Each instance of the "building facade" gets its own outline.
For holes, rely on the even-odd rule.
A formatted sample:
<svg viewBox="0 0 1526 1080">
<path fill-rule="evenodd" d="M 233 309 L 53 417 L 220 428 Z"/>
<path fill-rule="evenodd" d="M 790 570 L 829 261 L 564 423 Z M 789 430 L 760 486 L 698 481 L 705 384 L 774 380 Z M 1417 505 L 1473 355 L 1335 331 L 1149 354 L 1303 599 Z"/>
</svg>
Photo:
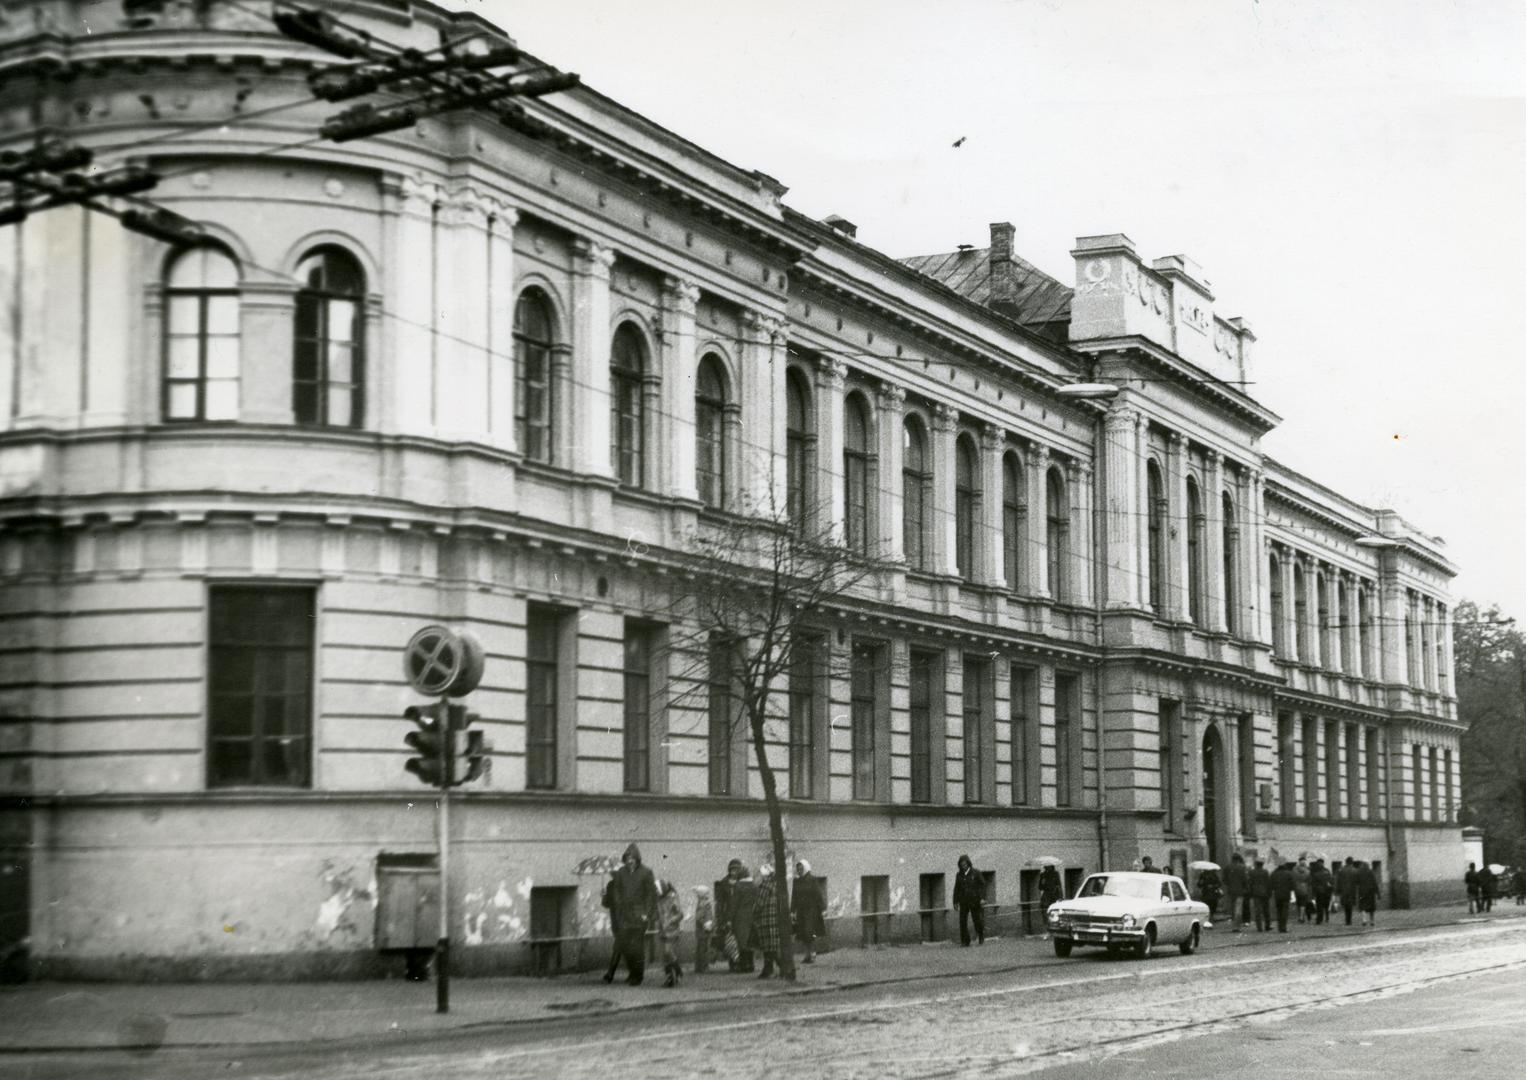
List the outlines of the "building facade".
<svg viewBox="0 0 1526 1080">
<path fill-rule="evenodd" d="M 261 2 L 7 4 L 0 56 L 0 139 L 21 147 L 44 125 L 114 161 L 143 160 L 163 176 L 153 200 L 206 226 L 209 242 L 180 251 L 70 206 L 0 229 L 0 833 L 0 947 L 12 971 L 57 977 L 367 975 L 391 963 L 377 952 L 402 872 L 432 865 L 434 794 L 405 772 L 403 644 L 430 621 L 472 629 L 488 651 L 485 680 L 469 700 L 493 746 L 491 775 L 454 799 L 451 924 L 462 971 L 553 969 L 603 947 L 602 877 L 577 875 L 579 861 L 639 842 L 657 873 L 686 888 L 767 856 L 760 778 L 723 686 L 672 648 L 671 597 L 691 539 L 780 505 L 875 560 L 876 570 L 821 623 L 817 666 L 783 687 L 767 750 L 785 788 L 788 843 L 824 876 L 836 943 L 941 935 L 957 855 L 972 854 L 1009 933 L 1033 917 L 1038 856 L 1060 859 L 1070 878 L 1147 854 L 1175 865 L 1241 850 L 1291 858 L 1306 850 L 1376 861 L 1389 903 L 1450 895 L 1460 869 L 1459 762 L 1444 547 L 1388 511 L 1366 508 L 1267 458 L 1260 441 L 1279 419 L 1251 396 L 1253 333 L 1218 313 L 1202 271 L 1180 255 L 1146 261 L 1121 233 L 1077 239 L 1073 285 L 1052 280 L 1017 255 L 1011 225 L 992 225 L 989 246 L 896 261 L 858 242 L 848 221 L 801 216 L 769 175 L 737 168 L 587 88 L 527 104 L 550 131 L 536 138 L 469 111 L 343 145 L 312 138 L 336 107 L 313 99 L 306 78 L 334 58 L 281 37 Z M 429 5 L 358 0 L 346 17 L 385 40 L 429 49 L 494 27 Z M 1099 381 L 1115 391 L 1092 399 L 1064 388 Z"/>
</svg>

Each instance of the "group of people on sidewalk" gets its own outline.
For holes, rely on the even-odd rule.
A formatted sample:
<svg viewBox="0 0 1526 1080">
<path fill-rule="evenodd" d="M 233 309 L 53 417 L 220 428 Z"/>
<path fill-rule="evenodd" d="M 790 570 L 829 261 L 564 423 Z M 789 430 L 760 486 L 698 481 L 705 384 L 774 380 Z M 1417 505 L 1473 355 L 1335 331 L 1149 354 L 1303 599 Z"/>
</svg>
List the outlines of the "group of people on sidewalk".
<svg viewBox="0 0 1526 1080">
<path fill-rule="evenodd" d="M 1286 860 L 1269 870 L 1264 859 L 1257 857 L 1249 868 L 1241 854 L 1235 853 L 1223 875 L 1222 889 L 1235 934 L 1253 921 L 1258 932 L 1270 932 L 1274 913 L 1278 932 L 1288 933 L 1290 916 L 1296 916 L 1297 923 L 1325 924 L 1333 921 L 1332 911 L 1337 907 L 1344 912 L 1345 925 L 1351 926 L 1355 915 L 1360 915 L 1360 926 L 1373 927 L 1380 890 L 1376 873 L 1369 863 L 1349 856 L 1332 871 L 1323 858 Z M 1210 920 L 1217 905 L 1210 903 Z"/>
<path fill-rule="evenodd" d="M 1470 862 L 1463 879 L 1467 890 L 1470 914 L 1492 911 L 1493 903 L 1502 891 L 1508 888 L 1517 905 L 1526 904 L 1526 868 L 1519 868 L 1512 871 L 1502 867 L 1502 872 L 1497 874 L 1491 865 L 1486 864 L 1482 869 L 1478 869 L 1477 864 Z"/>
<path fill-rule="evenodd" d="M 764 958 L 759 979 L 776 975 L 783 936 L 777 905 L 777 888 L 790 889 L 789 883 L 780 883 L 770 864 L 761 865 L 756 882 L 742 860 L 731 859 L 725 876 L 712 886 L 694 885 L 695 973 L 707 973 L 712 955 L 725 956 L 729 972 L 754 972 L 757 952 Z M 644 980 L 647 934 L 655 928 L 665 974 L 664 986 L 675 987 L 684 977 L 678 958 L 678 941 L 685 916 L 675 883 L 669 879 L 659 881 L 642 860 L 638 846 L 631 842 L 622 856 L 622 863 L 605 888 L 602 904 L 608 910 L 615 945 L 603 981 L 611 982 L 623 961 L 629 985 L 640 985 Z M 807 860 L 798 859 L 788 904 L 791 938 L 805 947 L 804 963 L 814 962 L 816 941 L 825 936 L 825 898 Z"/>
</svg>

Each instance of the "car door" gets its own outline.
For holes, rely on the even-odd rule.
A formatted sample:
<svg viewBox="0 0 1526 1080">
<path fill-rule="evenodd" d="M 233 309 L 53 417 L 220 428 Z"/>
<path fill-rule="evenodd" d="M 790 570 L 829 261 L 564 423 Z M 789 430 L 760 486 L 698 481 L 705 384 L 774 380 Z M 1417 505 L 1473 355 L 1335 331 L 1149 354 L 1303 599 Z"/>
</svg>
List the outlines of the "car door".
<svg viewBox="0 0 1526 1080">
<path fill-rule="evenodd" d="M 1172 939 L 1179 942 L 1186 939 L 1190 933 L 1193 915 L 1192 908 L 1193 903 L 1181 882 L 1174 879 L 1170 881 L 1175 932 Z"/>
<path fill-rule="evenodd" d="M 1180 926 L 1181 914 L 1179 905 L 1175 903 L 1171 888 L 1172 882 L 1170 878 L 1161 878 L 1156 908 L 1157 942 L 1162 944 L 1171 943 L 1179 940 L 1182 932 Z"/>
</svg>

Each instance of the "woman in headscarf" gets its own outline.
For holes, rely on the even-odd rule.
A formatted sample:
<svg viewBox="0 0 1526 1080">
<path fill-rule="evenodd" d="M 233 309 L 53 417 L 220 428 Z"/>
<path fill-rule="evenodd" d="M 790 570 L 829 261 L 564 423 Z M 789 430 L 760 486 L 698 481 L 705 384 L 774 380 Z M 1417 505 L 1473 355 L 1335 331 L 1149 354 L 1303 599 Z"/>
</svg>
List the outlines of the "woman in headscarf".
<svg viewBox="0 0 1526 1080">
<path fill-rule="evenodd" d="M 711 940 L 716 929 L 715 906 L 711 896 L 711 886 L 699 885 L 694 887 L 695 899 L 694 921 L 695 925 L 695 952 L 694 969 L 696 973 L 707 973 Z"/>
<path fill-rule="evenodd" d="M 815 956 L 814 943 L 817 938 L 825 936 L 824 915 L 824 903 L 819 880 L 813 875 L 810 863 L 802 858 L 797 861 L 791 903 L 791 916 L 794 936 L 805 948 L 804 963 L 813 963 Z"/>
<path fill-rule="evenodd" d="M 760 878 L 756 891 L 752 933 L 757 950 L 763 953 L 763 965 L 759 978 L 766 979 L 774 976 L 780 948 L 780 927 L 775 899 L 776 881 L 771 864 L 764 864 L 760 869 Z"/>
</svg>

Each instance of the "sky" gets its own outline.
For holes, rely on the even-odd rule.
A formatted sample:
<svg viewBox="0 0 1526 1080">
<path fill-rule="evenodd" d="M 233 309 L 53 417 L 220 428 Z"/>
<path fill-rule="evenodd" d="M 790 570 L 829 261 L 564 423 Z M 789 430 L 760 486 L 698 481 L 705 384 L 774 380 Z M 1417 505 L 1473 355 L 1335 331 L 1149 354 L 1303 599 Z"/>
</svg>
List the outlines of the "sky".
<svg viewBox="0 0 1526 1080">
<path fill-rule="evenodd" d="M 1479 0 L 776 0 L 764 4 L 696 0 L 452 0 L 502 25 L 524 49 L 736 165 L 768 172 L 790 188 L 786 203 L 815 218 L 838 212 L 859 225 L 858 239 L 896 258 L 988 243 L 988 222 L 1012 221 L 1017 253 L 1069 285 L 1075 279 L 1070 250 L 1077 236 L 1124 231 L 1145 259 L 1184 253 L 1204 267 L 1219 316 L 1244 316 L 1257 335 L 1253 396 L 1284 419 L 1263 443 L 1274 458 L 1369 506 L 1393 506 L 1425 534 L 1441 536 L 1460 571 L 1453 592 L 1526 619 L 1526 574 L 1520 571 L 1525 461 L 1514 436 L 1526 404 L 1526 377 L 1510 327 L 1526 292 L 1526 4 Z"/>
</svg>

